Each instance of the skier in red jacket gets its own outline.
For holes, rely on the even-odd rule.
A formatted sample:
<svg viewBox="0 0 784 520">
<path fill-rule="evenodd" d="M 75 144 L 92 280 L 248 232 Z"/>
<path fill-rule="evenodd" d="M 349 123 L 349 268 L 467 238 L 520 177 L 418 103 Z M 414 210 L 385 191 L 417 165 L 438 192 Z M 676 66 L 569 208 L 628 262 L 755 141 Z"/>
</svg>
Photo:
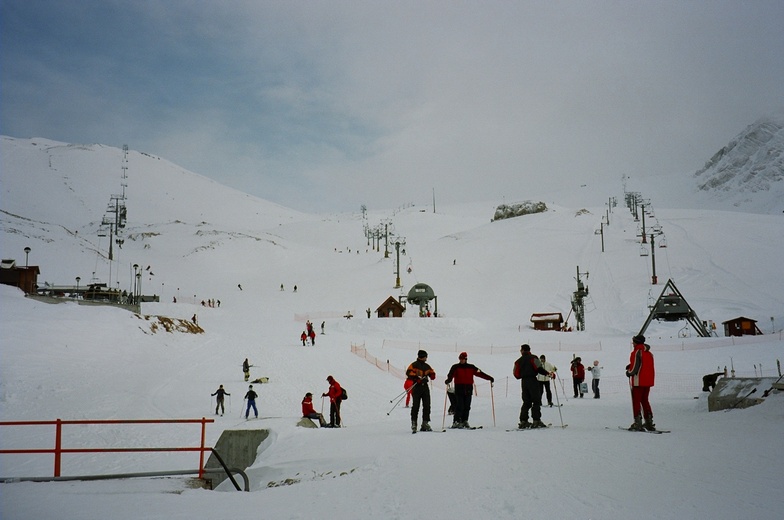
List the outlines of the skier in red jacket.
<svg viewBox="0 0 784 520">
<path fill-rule="evenodd" d="M 449 385 L 454 378 L 455 386 L 455 398 L 453 424 L 451 428 L 470 428 L 468 421 L 474 387 L 474 376 L 476 376 L 490 381 L 492 386 L 494 378 L 484 373 L 473 364 L 468 363 L 466 351 L 459 354 L 459 362 L 451 367 L 444 384 Z"/>
<path fill-rule="evenodd" d="M 584 394 L 581 385 L 584 381 L 585 377 L 585 369 L 581 362 L 581 358 L 576 356 L 571 363 L 571 371 L 573 382 L 574 397 L 577 398 L 579 393 L 579 398 L 583 398 Z"/>
<path fill-rule="evenodd" d="M 342 390 L 340 384 L 334 379 L 332 375 L 328 375 L 327 380 L 330 384 L 328 391 L 321 396 L 324 397 L 329 397 L 330 401 L 330 423 L 326 426 L 332 428 L 341 426 L 340 405 L 342 398 Z"/>
<path fill-rule="evenodd" d="M 630 362 L 626 369 L 626 376 L 630 378 L 632 402 L 634 421 L 629 429 L 635 431 L 643 431 L 641 430 L 655 431 L 655 426 L 652 420 L 653 416 L 649 400 L 650 389 L 654 386 L 655 373 L 654 360 L 649 344 L 645 344 L 645 336 L 637 335 L 632 340 L 633 347 L 630 357 Z"/>
<path fill-rule="evenodd" d="M 302 416 L 312 419 L 318 419 L 319 423 L 321 427 L 326 427 L 327 424 L 322 414 L 315 411 L 312 401 L 312 393 L 308 392 L 303 399 L 302 404 Z"/>
</svg>

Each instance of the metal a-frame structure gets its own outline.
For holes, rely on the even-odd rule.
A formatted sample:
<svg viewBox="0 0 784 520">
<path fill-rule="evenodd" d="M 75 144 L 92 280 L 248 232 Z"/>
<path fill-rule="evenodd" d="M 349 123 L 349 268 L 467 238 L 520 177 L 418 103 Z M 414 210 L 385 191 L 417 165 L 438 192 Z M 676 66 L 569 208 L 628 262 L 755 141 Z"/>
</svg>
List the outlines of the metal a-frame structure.
<svg viewBox="0 0 784 520">
<path fill-rule="evenodd" d="M 682 294 L 677 288 L 672 280 L 669 279 L 657 300 L 651 308 L 650 314 L 638 334 L 642 336 L 653 319 L 668 321 L 676 321 L 684 319 L 688 321 L 694 328 L 701 337 L 710 337 L 711 335 L 692 307 L 688 304 Z"/>
</svg>

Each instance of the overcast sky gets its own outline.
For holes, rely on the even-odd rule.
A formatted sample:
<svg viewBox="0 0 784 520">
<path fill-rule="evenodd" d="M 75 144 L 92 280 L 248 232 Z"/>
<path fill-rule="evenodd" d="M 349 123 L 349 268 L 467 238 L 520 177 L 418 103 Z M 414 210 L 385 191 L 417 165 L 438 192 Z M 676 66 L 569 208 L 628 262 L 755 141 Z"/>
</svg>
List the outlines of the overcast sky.
<svg viewBox="0 0 784 520">
<path fill-rule="evenodd" d="M 40 137 L 74 143 L 99 143 L 152 153 L 230 186 L 295 209 L 315 212 L 391 208 L 409 203 L 429 204 L 434 193 L 441 204 L 471 201 L 512 202 L 532 198 L 547 185 L 587 184 L 630 177 L 693 172 L 749 124 L 784 107 L 784 1 L 759 1 L 448 1 L 120 1 L 0 0 L 0 132 L 17 138 Z"/>
</svg>

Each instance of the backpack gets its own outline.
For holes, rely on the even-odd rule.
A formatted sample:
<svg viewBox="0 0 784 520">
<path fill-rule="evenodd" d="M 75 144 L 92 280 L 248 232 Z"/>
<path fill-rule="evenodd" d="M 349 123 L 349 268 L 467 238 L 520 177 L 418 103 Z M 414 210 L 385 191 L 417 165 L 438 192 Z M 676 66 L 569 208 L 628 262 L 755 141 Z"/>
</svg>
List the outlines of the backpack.
<svg viewBox="0 0 784 520">
<path fill-rule="evenodd" d="M 345 388 L 341 388 L 341 400 L 347 400 L 348 398 L 347 393 Z"/>
</svg>

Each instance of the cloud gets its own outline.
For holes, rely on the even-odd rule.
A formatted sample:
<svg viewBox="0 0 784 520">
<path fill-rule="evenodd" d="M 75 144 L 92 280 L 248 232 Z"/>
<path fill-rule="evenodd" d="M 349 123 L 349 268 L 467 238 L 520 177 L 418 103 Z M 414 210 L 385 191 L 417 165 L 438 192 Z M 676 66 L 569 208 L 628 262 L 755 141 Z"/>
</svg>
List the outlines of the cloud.
<svg viewBox="0 0 784 520">
<path fill-rule="evenodd" d="M 544 183 L 588 182 L 634 174 L 690 173 L 752 121 L 782 107 L 784 96 L 784 40 L 779 25 L 784 9 L 777 1 L 748 4 L 658 2 L 654 4 L 501 2 L 459 4 L 436 2 L 317 2 L 301 3 L 80 2 L 78 6 L 47 2 L 2 3 L 2 133 L 22 137 L 36 135 L 66 141 L 123 144 L 163 156 L 187 168 L 253 194 L 302 210 L 303 197 L 314 210 L 350 209 L 362 204 L 388 207 L 429 198 L 432 186 L 454 201 L 521 195 Z"/>
</svg>

